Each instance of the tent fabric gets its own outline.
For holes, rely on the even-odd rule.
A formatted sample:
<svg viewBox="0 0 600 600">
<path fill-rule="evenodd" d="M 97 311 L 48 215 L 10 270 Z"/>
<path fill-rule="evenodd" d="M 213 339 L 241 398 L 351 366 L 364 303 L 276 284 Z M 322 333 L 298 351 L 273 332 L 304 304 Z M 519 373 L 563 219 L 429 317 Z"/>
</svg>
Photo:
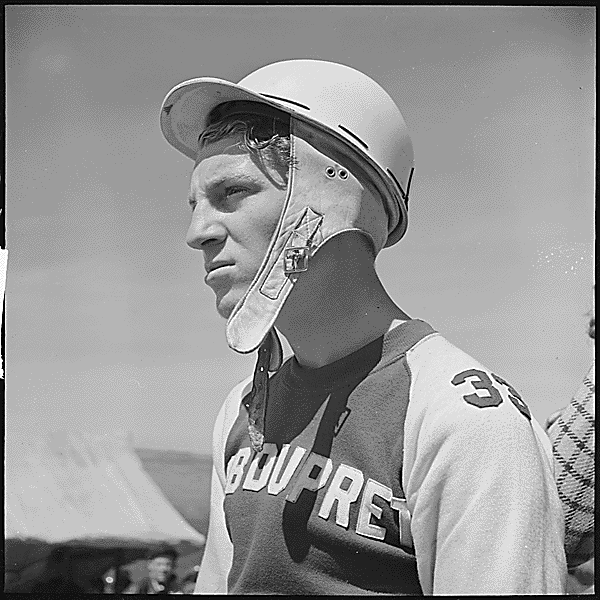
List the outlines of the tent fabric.
<svg viewBox="0 0 600 600">
<path fill-rule="evenodd" d="M 212 470 L 212 456 L 183 451 L 134 448 L 140 460 L 145 471 L 159 487 L 174 508 L 200 533 L 207 534 L 210 503 L 210 493 Z"/>
<path fill-rule="evenodd" d="M 176 545 L 184 542 L 201 548 L 206 538 L 188 524 L 166 499 L 158 486 L 144 470 L 140 460 L 132 448 L 130 436 L 124 432 L 96 435 L 80 432 L 54 432 L 44 439 L 23 443 L 7 451 L 5 459 L 5 515 L 6 571 L 20 571 L 40 552 L 31 552 L 32 545 L 64 545 L 105 549 L 143 547 L 151 543 L 166 542 Z M 8 550 L 30 548 L 19 556 Z"/>
</svg>

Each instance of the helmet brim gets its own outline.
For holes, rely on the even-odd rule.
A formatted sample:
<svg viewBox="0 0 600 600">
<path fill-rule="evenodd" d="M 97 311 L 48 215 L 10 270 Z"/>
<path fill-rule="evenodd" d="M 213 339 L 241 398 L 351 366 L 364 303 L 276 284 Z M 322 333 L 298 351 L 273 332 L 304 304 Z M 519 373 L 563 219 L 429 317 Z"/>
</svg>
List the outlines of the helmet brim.
<svg viewBox="0 0 600 600">
<path fill-rule="evenodd" d="M 195 161 L 198 151 L 198 137 L 207 126 L 208 116 L 215 107 L 223 103 L 233 101 L 242 101 L 259 102 L 280 110 L 284 108 L 281 105 L 231 82 L 215 78 L 205 77 L 193 79 L 183 82 L 172 89 L 167 95 L 161 107 L 160 123 L 163 134 L 171 145 L 190 159 Z"/>
</svg>

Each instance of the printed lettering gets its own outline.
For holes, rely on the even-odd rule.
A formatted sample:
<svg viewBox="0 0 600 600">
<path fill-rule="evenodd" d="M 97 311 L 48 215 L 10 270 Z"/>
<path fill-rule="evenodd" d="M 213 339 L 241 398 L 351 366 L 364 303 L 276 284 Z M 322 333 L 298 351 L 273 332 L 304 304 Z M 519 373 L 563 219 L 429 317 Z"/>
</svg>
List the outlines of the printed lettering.
<svg viewBox="0 0 600 600">
<path fill-rule="evenodd" d="M 248 461 L 251 453 L 250 448 L 244 447 L 239 450 L 230 460 L 227 467 L 226 476 L 226 481 L 225 494 L 231 494 L 238 488 L 243 474 L 244 468 Z"/>
<path fill-rule="evenodd" d="M 531 420 L 531 414 L 529 409 L 527 405 L 523 400 L 521 396 L 507 381 L 493 373 L 492 372 L 492 377 L 499 383 L 507 388 L 508 392 L 508 396 L 510 400 L 517 409 L 529 420 Z"/>
<path fill-rule="evenodd" d="M 262 451 L 257 453 L 250 466 L 243 484 L 242 488 L 246 490 L 258 491 L 265 487 L 269 478 L 277 457 L 277 448 L 276 444 L 270 443 L 265 443 Z M 262 460 L 263 468 L 258 468 Z M 256 478 L 257 469 L 260 475 Z"/>
<path fill-rule="evenodd" d="M 337 524 L 347 529 L 349 525 L 350 504 L 356 501 L 362 488 L 364 480 L 364 474 L 359 470 L 342 463 L 336 471 L 323 500 L 321 507 L 318 514 L 323 519 L 328 519 L 334 503 L 337 501 L 336 515 L 335 520 Z M 348 486 L 343 485 L 347 482 L 349 482 Z"/>
<path fill-rule="evenodd" d="M 411 516 L 407 506 L 407 499 L 392 497 L 390 504 L 391 508 L 398 511 L 399 519 L 399 545 L 414 548 L 410 524 L 411 520 Z"/>
<path fill-rule="evenodd" d="M 373 499 L 376 495 L 390 502 L 393 496 L 392 490 L 378 482 L 369 478 L 365 487 L 359 513 L 356 531 L 357 534 L 374 539 L 383 540 L 386 532 L 385 528 L 375 525 L 371 523 L 371 515 L 378 519 L 382 517 L 382 509 L 373 503 Z"/>
<path fill-rule="evenodd" d="M 462 396 L 467 403 L 480 408 L 496 407 L 503 403 L 502 397 L 487 374 L 483 371 L 476 369 L 469 369 L 458 374 L 450 381 L 454 386 L 466 383 L 468 378 L 473 378 L 470 383 L 475 390 L 484 390 L 488 392 L 488 395 L 482 396 L 476 393 Z"/>
<path fill-rule="evenodd" d="M 286 497 L 286 501 L 295 503 L 303 490 L 316 491 L 324 486 L 328 479 L 333 469 L 332 460 L 313 452 L 311 452 L 299 472 L 293 483 L 290 491 Z"/>
<path fill-rule="evenodd" d="M 277 495 L 286 487 L 303 458 L 307 450 L 299 446 L 296 447 L 283 473 L 279 479 L 278 478 L 286 459 L 290 446 L 289 444 L 285 444 L 282 448 L 281 452 L 278 457 L 273 469 L 268 485 L 267 490 L 270 495 Z"/>
<path fill-rule="evenodd" d="M 353 503 L 358 509 L 356 531 L 358 535 L 377 540 L 384 540 L 387 532 L 385 528 L 372 522 L 372 518 L 381 519 L 384 509 L 374 502 L 375 495 L 387 502 L 392 510 L 398 512 L 398 545 L 411 549 L 414 547 L 411 532 L 411 516 L 405 499 L 394 497 L 390 488 L 370 478 L 366 482 L 362 470 L 341 463 L 332 477 L 333 464 L 331 459 L 301 447 L 296 447 L 286 463 L 291 446 L 285 443 L 279 452 L 276 444 L 265 443 L 262 451 L 254 455 L 252 461 L 248 464 L 253 453 L 249 447 L 243 447 L 229 460 L 226 471 L 225 494 L 232 494 L 242 485 L 242 490 L 259 491 L 265 488 L 270 495 L 277 495 L 290 485 L 286 501 L 296 503 L 304 490 L 316 492 L 329 484 L 318 512 L 320 519 L 329 520 L 333 509 L 335 524 L 348 530 L 350 523 L 350 513 Z M 356 504 L 362 489 L 363 493 L 359 508 Z"/>
</svg>

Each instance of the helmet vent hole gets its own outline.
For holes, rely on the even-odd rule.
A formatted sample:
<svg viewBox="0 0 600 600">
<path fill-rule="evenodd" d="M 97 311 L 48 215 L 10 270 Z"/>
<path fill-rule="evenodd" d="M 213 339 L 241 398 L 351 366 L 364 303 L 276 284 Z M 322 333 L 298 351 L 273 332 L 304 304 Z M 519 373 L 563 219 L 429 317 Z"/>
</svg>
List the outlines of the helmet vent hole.
<svg viewBox="0 0 600 600">
<path fill-rule="evenodd" d="M 336 172 L 334 168 L 330 166 L 326 168 L 325 172 L 328 177 L 331 178 L 335 177 Z"/>
<path fill-rule="evenodd" d="M 348 178 L 348 172 L 345 170 L 344 169 L 340 169 L 338 172 L 339 177 L 344 180 Z"/>
<path fill-rule="evenodd" d="M 368 150 L 370 148 L 369 147 L 364 141 L 351 131 L 345 127 L 341 125 L 338 125 L 338 127 L 358 141 L 364 148 Z"/>
</svg>

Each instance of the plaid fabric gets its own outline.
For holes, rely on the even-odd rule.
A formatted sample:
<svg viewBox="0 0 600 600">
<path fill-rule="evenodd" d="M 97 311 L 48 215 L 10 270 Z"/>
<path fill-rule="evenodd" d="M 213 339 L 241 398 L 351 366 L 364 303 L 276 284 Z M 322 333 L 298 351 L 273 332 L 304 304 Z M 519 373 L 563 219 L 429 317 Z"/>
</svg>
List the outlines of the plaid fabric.
<svg viewBox="0 0 600 600">
<path fill-rule="evenodd" d="M 565 547 L 569 569 L 579 565 L 590 559 L 594 553 L 594 483 L 595 465 L 594 461 L 595 445 L 595 410 L 594 406 L 595 392 L 595 361 L 571 402 L 549 428 L 548 433 L 552 441 L 555 464 L 555 475 L 559 496 L 562 502 L 565 516 Z"/>
</svg>

